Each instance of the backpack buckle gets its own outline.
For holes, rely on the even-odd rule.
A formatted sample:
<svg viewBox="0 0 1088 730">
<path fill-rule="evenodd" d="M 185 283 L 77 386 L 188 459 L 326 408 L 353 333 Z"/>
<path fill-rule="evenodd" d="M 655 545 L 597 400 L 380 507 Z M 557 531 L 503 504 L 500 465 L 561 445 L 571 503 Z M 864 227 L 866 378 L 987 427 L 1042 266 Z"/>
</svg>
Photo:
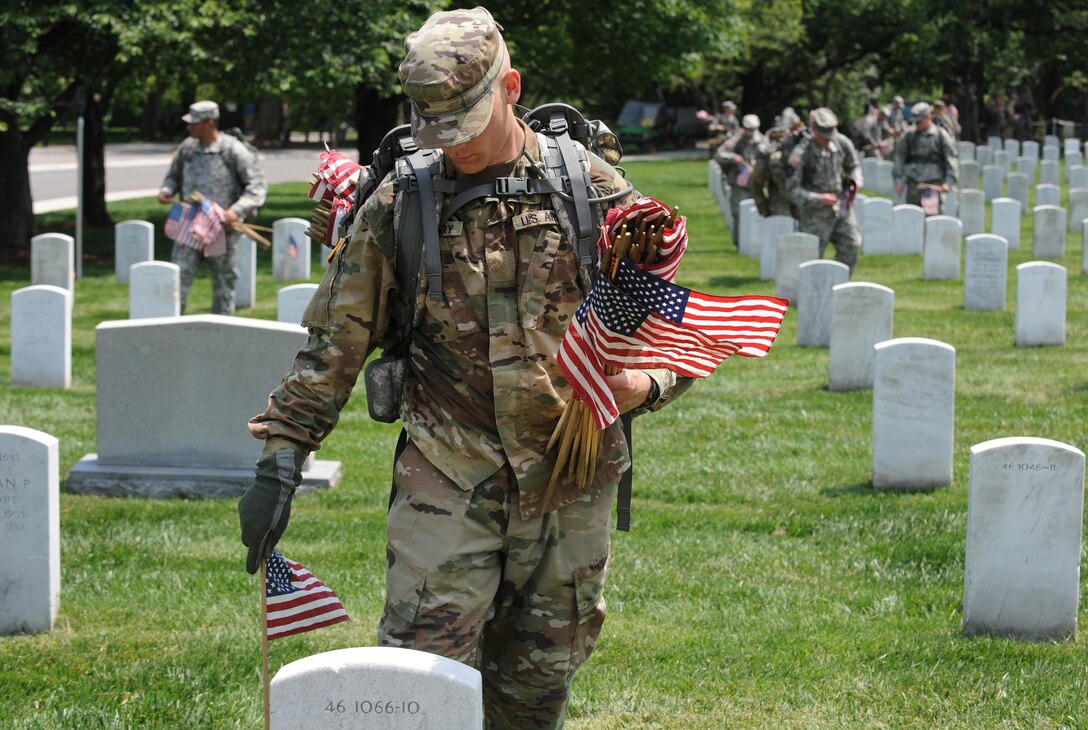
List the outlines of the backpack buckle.
<svg viewBox="0 0 1088 730">
<path fill-rule="evenodd" d="M 495 178 L 495 188 L 497 195 L 505 196 L 529 194 L 529 182 L 527 178 L 507 177 Z"/>
</svg>

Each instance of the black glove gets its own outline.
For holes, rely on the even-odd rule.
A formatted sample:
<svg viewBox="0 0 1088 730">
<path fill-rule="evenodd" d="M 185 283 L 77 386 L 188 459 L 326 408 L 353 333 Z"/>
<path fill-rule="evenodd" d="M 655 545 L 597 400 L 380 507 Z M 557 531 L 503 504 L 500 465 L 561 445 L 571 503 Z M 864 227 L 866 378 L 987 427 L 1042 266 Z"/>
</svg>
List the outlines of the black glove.
<svg viewBox="0 0 1088 730">
<path fill-rule="evenodd" d="M 257 573 L 261 560 L 268 557 L 287 527 L 291 509 L 291 499 L 301 480 L 302 466 L 308 455 L 304 450 L 283 448 L 263 454 L 257 463 L 255 479 L 240 499 L 238 506 L 241 528 L 242 543 L 249 548 L 246 564 L 247 571 L 251 574 Z"/>
</svg>

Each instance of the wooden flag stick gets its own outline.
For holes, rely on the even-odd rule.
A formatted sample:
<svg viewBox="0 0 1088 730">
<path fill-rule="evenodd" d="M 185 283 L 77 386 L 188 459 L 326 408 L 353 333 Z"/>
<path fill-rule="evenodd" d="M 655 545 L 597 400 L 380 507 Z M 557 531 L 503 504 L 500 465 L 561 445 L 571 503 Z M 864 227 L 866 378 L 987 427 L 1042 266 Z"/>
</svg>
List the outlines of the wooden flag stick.
<svg viewBox="0 0 1088 730">
<path fill-rule="evenodd" d="M 260 569 L 260 593 L 261 615 L 262 651 L 262 675 L 263 689 L 264 723 L 265 730 L 270 730 L 270 687 L 268 653 L 267 614 L 267 602 L 266 598 L 267 590 L 267 578 L 266 574 L 267 560 L 262 558 Z"/>
</svg>

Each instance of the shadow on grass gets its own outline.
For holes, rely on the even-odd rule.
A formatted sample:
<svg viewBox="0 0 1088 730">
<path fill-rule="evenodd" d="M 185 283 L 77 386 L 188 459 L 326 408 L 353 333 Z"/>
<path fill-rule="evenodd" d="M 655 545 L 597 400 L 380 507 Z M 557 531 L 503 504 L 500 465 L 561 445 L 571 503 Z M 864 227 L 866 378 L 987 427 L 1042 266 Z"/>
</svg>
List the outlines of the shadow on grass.
<svg viewBox="0 0 1088 730">
<path fill-rule="evenodd" d="M 709 283 L 715 288 L 722 288 L 727 289 L 739 287 L 743 287 L 760 286 L 762 280 L 757 276 L 714 276 L 709 279 Z"/>
</svg>

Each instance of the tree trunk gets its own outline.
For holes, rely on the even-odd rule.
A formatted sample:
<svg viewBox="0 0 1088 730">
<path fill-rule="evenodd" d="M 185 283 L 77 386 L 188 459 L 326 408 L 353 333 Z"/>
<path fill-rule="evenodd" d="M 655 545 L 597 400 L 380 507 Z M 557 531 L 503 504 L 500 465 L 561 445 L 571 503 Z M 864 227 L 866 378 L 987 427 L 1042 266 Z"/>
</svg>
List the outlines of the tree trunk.
<svg viewBox="0 0 1088 730">
<path fill-rule="evenodd" d="M 0 131 L 0 231 L 5 232 L 0 238 L 0 262 L 20 262 L 24 259 L 29 266 L 28 252 L 35 225 L 30 187 L 29 162 L 29 146 L 17 124 L 11 122 L 5 131 Z"/>
<path fill-rule="evenodd" d="M 84 112 L 84 155 L 83 178 L 83 213 L 86 224 L 90 226 L 104 227 L 113 225 L 113 221 L 108 211 L 105 200 L 106 187 L 105 182 L 105 147 L 106 133 L 104 118 L 110 103 L 111 95 L 105 94 L 100 97 L 96 94 L 90 94 Z"/>
<path fill-rule="evenodd" d="M 358 144 L 359 160 L 361 164 L 369 164 L 372 152 L 377 148 L 385 134 L 397 125 L 400 100 L 381 97 L 377 91 L 359 83 L 355 91 L 355 125 L 358 135 Z"/>
</svg>

